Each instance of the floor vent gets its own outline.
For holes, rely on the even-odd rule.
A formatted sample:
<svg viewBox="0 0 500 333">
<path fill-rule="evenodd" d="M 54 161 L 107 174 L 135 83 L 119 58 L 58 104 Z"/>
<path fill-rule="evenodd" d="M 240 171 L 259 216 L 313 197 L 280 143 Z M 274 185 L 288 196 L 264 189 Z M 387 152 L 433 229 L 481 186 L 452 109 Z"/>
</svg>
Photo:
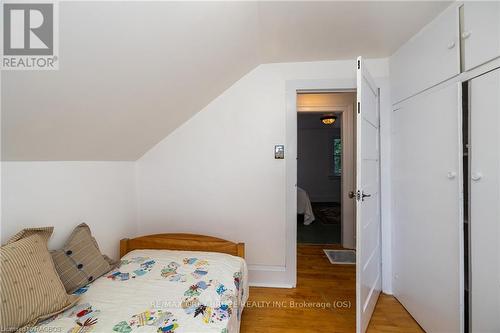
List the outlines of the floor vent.
<svg viewBox="0 0 500 333">
<path fill-rule="evenodd" d="M 356 262 L 356 252 L 353 250 L 335 250 L 325 249 L 322 251 L 324 251 L 329 260 L 331 264 L 355 264 Z"/>
</svg>

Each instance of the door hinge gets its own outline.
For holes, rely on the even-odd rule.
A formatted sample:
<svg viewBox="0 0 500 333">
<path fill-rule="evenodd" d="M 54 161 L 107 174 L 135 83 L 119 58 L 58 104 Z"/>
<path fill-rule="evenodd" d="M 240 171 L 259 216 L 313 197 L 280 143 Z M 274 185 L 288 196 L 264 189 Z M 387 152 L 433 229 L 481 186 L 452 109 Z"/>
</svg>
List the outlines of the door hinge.
<svg viewBox="0 0 500 333">
<path fill-rule="evenodd" d="M 357 64 L 357 68 L 360 69 L 360 62 L 358 59 Z"/>
<path fill-rule="evenodd" d="M 362 199 L 362 192 L 359 190 L 357 190 L 356 195 L 356 200 L 359 201 Z"/>
<path fill-rule="evenodd" d="M 357 113 L 360 114 L 360 102 L 358 102 L 357 105 Z"/>
<path fill-rule="evenodd" d="M 371 197 L 371 195 L 369 194 L 365 194 L 362 190 L 358 190 L 356 193 L 356 200 L 359 201 L 363 202 L 367 197 Z"/>
</svg>

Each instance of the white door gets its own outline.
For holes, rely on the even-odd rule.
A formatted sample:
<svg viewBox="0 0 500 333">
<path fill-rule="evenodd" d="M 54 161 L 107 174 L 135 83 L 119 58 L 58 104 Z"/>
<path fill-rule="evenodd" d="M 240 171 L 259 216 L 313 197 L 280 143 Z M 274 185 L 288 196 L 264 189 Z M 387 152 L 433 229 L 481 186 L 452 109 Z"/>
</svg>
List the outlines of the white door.
<svg viewBox="0 0 500 333">
<path fill-rule="evenodd" d="M 357 251 L 356 260 L 356 298 L 357 332 L 365 332 L 369 322 L 381 290 L 381 252 L 380 195 L 379 124 L 379 98 L 378 89 L 363 63 L 360 56 L 357 61 L 357 98 L 356 175 L 357 197 L 356 212 L 356 247 Z"/>
<path fill-rule="evenodd" d="M 470 128 L 471 132 L 470 147 L 471 178 L 470 193 L 470 282 L 471 328 L 470 332 L 479 333 L 500 332 L 500 132 L 500 68 L 470 81 Z"/>
<path fill-rule="evenodd" d="M 392 120 L 392 170 L 393 272 L 393 293 L 427 333 L 456 333 L 463 332 L 461 325 L 463 305 L 463 222 L 461 194 L 461 175 L 463 154 L 460 141 L 461 133 L 460 117 L 461 113 L 459 87 L 456 83 L 450 83 L 428 92 L 412 97 L 394 110 Z"/>
</svg>

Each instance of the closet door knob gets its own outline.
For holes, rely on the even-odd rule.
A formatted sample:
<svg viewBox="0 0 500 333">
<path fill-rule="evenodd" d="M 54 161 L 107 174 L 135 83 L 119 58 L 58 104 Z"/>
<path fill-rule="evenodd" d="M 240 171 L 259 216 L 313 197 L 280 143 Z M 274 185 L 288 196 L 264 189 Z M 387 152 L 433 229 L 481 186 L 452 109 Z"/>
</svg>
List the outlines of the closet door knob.
<svg viewBox="0 0 500 333">
<path fill-rule="evenodd" d="M 448 180 L 449 178 L 450 180 L 455 178 L 457 175 L 457 173 L 453 171 L 451 171 L 447 173 Z"/>
<path fill-rule="evenodd" d="M 465 32 L 463 32 L 461 36 L 463 38 L 461 39 L 466 39 L 470 37 L 471 36 L 471 32 L 469 31 Z"/>
<path fill-rule="evenodd" d="M 482 174 L 480 173 L 474 173 L 471 175 L 471 179 L 474 181 L 480 181 L 478 180 L 482 179 Z"/>
<path fill-rule="evenodd" d="M 456 43 L 453 41 L 454 42 L 450 42 L 447 47 L 447 48 L 451 50 L 452 49 L 455 47 Z"/>
</svg>

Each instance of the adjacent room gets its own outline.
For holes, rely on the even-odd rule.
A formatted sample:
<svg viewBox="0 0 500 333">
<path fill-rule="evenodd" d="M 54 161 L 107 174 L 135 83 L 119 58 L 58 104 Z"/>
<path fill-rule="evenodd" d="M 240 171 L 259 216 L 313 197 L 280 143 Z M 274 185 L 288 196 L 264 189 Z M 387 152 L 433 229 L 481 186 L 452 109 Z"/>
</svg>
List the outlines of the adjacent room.
<svg viewBox="0 0 500 333">
<path fill-rule="evenodd" d="M 121 332 L 206 333 L 304 333 L 500 333 L 500 1 L 111 1 L 3 0 L 0 6 L 0 108 L 0 241 L 0 331 L 16 333 L 58 332 L 79 333 Z"/>
<path fill-rule="evenodd" d="M 298 217 L 298 243 L 340 244 L 341 226 L 341 151 L 342 145 L 340 134 L 341 115 L 333 113 L 325 114 L 298 114 L 298 183 L 297 187 L 298 213 L 302 212 Z"/>
<path fill-rule="evenodd" d="M 355 248 L 355 202 L 354 198 L 355 178 L 355 149 L 354 145 L 355 131 L 355 116 L 356 92 L 314 92 L 308 91 L 297 94 L 297 200 L 298 222 L 297 239 L 298 243 L 313 244 L 341 244 L 345 248 Z"/>
</svg>

